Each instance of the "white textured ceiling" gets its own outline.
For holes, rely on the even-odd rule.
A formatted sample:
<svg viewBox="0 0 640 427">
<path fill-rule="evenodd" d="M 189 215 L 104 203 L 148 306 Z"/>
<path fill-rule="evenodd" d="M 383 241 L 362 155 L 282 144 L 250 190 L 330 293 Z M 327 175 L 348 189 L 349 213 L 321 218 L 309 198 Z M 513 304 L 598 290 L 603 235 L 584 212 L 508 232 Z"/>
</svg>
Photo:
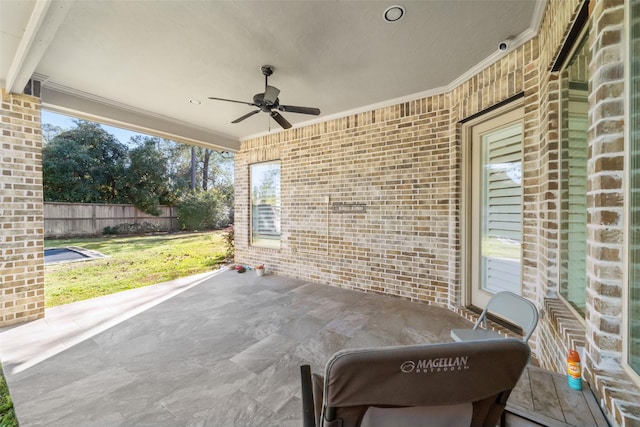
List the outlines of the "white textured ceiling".
<svg viewBox="0 0 640 427">
<path fill-rule="evenodd" d="M 78 112 L 137 129 L 153 128 L 155 123 L 165 122 L 162 132 L 232 149 L 238 140 L 269 131 L 269 115 L 260 113 L 236 125 L 229 122 L 252 110 L 251 106 L 208 100 L 208 95 L 250 102 L 254 94 L 264 90 L 264 79 L 259 66 L 270 63 L 276 70 L 269 83 L 281 89 L 280 102 L 286 104 L 321 108 L 320 117 L 289 113 L 282 113 L 294 126 L 417 96 L 442 91 L 502 55 L 497 49 L 498 42 L 513 36 L 515 46 L 534 36 L 545 0 L 307 1 L 202 1 L 180 0 L 146 1 L 84 0 L 71 3 L 55 1 L 0 0 L 1 47 L 0 78 L 4 83 L 12 78 L 11 68 L 35 74 L 44 80 L 43 105 L 59 111 Z M 403 19 L 393 24 L 382 20 L 384 9 L 396 3 L 407 9 Z M 279 131 L 279 126 L 271 119 L 271 131 Z M 202 100 L 201 105 L 190 104 L 189 99 Z"/>
</svg>

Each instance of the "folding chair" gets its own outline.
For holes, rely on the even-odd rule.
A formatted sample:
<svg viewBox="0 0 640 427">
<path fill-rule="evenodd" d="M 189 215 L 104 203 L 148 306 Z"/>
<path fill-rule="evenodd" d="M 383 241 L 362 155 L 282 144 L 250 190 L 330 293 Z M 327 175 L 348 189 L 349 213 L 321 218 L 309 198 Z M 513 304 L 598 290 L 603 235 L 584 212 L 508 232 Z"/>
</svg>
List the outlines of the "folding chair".
<svg viewBox="0 0 640 427">
<path fill-rule="evenodd" d="M 351 427 L 444 426 L 497 426 L 512 389 L 517 382 L 529 359 L 530 351 L 527 344 L 518 339 L 501 339 L 492 341 L 466 342 L 367 349 L 344 350 L 335 354 L 326 365 L 324 378 L 316 374 L 312 376 L 308 365 L 301 366 L 304 427 Z"/>
<path fill-rule="evenodd" d="M 503 338 L 498 332 L 490 330 L 487 323 L 487 315 L 491 314 L 503 319 L 516 325 L 522 329 L 524 336 L 522 341 L 527 342 L 537 326 L 538 318 L 538 311 L 534 304 L 528 300 L 518 295 L 507 291 L 503 291 L 496 294 L 492 297 L 487 305 L 474 325 L 472 329 L 455 329 L 451 331 L 451 337 L 456 341 L 470 341 Z"/>
</svg>

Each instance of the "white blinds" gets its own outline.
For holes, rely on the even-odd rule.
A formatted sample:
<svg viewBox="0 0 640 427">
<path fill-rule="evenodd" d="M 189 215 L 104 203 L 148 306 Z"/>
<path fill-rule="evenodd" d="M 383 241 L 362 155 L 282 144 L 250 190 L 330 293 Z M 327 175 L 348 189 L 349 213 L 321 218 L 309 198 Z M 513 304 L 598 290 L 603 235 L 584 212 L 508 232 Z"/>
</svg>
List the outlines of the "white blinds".
<svg viewBox="0 0 640 427">
<path fill-rule="evenodd" d="M 492 292 L 508 290 L 519 294 L 521 270 L 520 260 L 521 256 L 522 204 L 521 166 L 522 162 L 522 124 L 518 122 L 483 136 L 483 159 L 484 173 L 482 190 L 483 214 L 482 222 L 483 248 L 482 260 L 484 273 L 484 288 Z"/>
</svg>

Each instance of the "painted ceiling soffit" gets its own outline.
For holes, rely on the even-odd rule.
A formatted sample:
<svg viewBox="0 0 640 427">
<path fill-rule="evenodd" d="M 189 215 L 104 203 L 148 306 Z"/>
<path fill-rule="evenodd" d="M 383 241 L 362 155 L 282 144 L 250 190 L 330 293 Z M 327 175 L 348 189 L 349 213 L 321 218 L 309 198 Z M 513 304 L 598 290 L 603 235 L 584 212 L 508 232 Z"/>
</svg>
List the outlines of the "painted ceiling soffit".
<svg viewBox="0 0 640 427">
<path fill-rule="evenodd" d="M 238 139 L 217 133 L 145 111 L 47 81 L 45 76 L 34 75 L 35 69 L 73 3 L 66 0 L 44 0 L 36 3 L 18 50 L 12 62 L 6 85 L 7 91 L 15 93 L 20 86 L 20 93 L 31 77 L 43 81 L 43 106 L 53 111 L 79 116 L 90 117 L 97 121 L 188 143 L 219 148 L 228 151 L 238 151 L 239 142 L 275 133 L 282 130 L 259 133 Z M 453 81 L 449 85 L 377 103 L 299 123 L 294 127 L 302 127 L 406 102 L 450 92 L 458 86 L 502 57 L 534 37 L 538 32 L 547 3 L 539 0 L 536 4 L 531 27 L 512 40 L 512 44 L 507 52 L 497 51 Z M 82 106 L 88 110 L 77 110 L 77 106 Z"/>
<path fill-rule="evenodd" d="M 517 37 L 511 40 L 511 45 L 507 51 L 497 51 L 475 66 L 454 80 L 449 85 L 401 97 L 388 100 L 378 103 L 364 106 L 330 115 L 321 116 L 321 117 L 294 125 L 294 127 L 301 127 L 324 122 L 395 105 L 420 99 L 448 93 L 486 68 L 536 36 L 539 30 L 544 12 L 546 8 L 547 2 L 537 2 L 532 26 Z M 241 138 L 240 141 L 244 141 L 273 134 L 274 131 L 267 131 Z M 284 130 L 276 130 L 275 132 L 281 132 Z"/>
<path fill-rule="evenodd" d="M 110 100 L 62 86 L 47 82 L 45 76 L 39 75 L 34 75 L 34 79 L 42 81 L 42 107 L 51 111 L 80 118 L 176 141 L 218 150 L 235 152 L 240 149 L 240 141 L 234 137 L 213 132 L 207 129 L 196 127 L 184 122 L 178 121 L 172 118 L 136 109 L 127 105 L 116 103 Z"/>
</svg>

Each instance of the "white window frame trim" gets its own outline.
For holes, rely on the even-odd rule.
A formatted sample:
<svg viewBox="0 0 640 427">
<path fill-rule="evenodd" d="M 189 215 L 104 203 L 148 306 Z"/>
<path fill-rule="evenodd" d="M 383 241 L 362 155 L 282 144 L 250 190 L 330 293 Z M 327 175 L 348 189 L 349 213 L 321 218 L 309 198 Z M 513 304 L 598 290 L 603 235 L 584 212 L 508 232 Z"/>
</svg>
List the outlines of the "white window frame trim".
<svg viewBox="0 0 640 427">
<path fill-rule="evenodd" d="M 473 140 L 472 131 L 474 127 L 501 116 L 512 113 L 518 110 L 522 110 L 523 132 L 525 131 L 524 124 L 524 111 L 525 103 L 523 97 L 515 100 L 463 123 L 461 127 L 462 148 L 461 153 L 462 160 L 461 181 L 461 242 L 462 258 L 471 260 L 473 236 L 472 219 L 473 212 L 472 205 L 473 180 L 472 171 L 472 146 Z M 472 305 L 472 276 L 477 267 L 466 261 L 461 263 L 461 298 L 460 302 L 462 307 L 468 307 Z M 523 277 L 521 275 L 521 286 Z"/>
<path fill-rule="evenodd" d="M 282 250 L 282 230 L 278 242 L 278 247 L 273 247 L 266 245 L 254 244 L 253 215 L 253 203 L 252 186 L 253 184 L 252 167 L 256 165 L 277 164 L 280 166 L 280 187 L 282 182 L 282 163 L 281 159 L 272 159 L 274 160 L 261 161 L 248 164 L 249 174 L 249 231 L 248 235 L 249 239 L 249 247 L 254 248 L 258 248 L 264 250 L 275 250 L 279 251 Z M 280 201 L 282 204 L 282 195 L 280 195 Z"/>
<path fill-rule="evenodd" d="M 625 41 L 624 56 L 624 102 L 625 106 L 624 119 L 625 126 L 624 131 L 624 167 L 622 184 L 624 197 L 623 206 L 623 265 L 622 296 L 622 326 L 621 331 L 622 337 L 622 366 L 624 370 L 636 385 L 640 387 L 640 374 L 633 369 L 629 362 L 629 333 L 630 329 L 629 322 L 629 304 L 630 300 L 629 289 L 629 262 L 630 258 L 629 251 L 631 225 L 630 221 L 631 211 L 631 205 L 629 201 L 631 190 L 630 182 L 631 154 L 631 130 L 629 125 L 631 117 L 630 112 L 632 103 L 631 96 L 631 57 L 630 53 L 631 45 L 631 2 L 624 1 L 624 10 L 623 41 Z"/>
<path fill-rule="evenodd" d="M 576 310 L 573 306 L 560 292 L 560 286 L 562 278 L 560 264 L 562 261 L 559 251 L 557 257 L 558 264 L 556 281 L 557 285 L 557 298 L 563 303 L 573 316 L 577 320 L 586 328 L 587 309 L 586 307 L 584 316 Z M 565 60 L 562 64 L 557 74 L 561 77 L 562 71 L 565 70 L 581 45 L 581 42 L 586 38 L 585 42 L 588 48 L 591 35 L 591 23 L 586 23 L 580 32 Z M 560 163 L 562 162 L 562 144 L 563 132 L 562 125 L 563 121 L 562 112 L 562 99 L 560 93 L 558 97 L 558 132 L 560 145 L 558 154 Z M 561 222 L 561 201 L 559 195 L 556 214 Z M 558 182 L 561 186 L 562 180 L 562 167 L 560 166 L 558 170 Z M 562 235 L 559 232 L 557 243 L 560 248 Z M 588 284 L 588 276 L 585 280 L 585 292 L 587 292 Z M 561 78 L 558 80 L 560 84 L 559 88 L 562 92 Z"/>
</svg>

